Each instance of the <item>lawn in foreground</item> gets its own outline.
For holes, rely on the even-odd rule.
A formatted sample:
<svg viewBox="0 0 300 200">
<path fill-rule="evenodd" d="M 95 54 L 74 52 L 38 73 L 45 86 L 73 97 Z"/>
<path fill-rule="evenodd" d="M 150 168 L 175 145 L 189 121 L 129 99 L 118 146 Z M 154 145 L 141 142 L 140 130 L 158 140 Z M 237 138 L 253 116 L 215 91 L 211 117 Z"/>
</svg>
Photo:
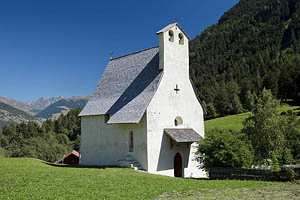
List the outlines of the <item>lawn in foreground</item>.
<svg viewBox="0 0 300 200">
<path fill-rule="evenodd" d="M 251 190 L 269 186 L 275 186 L 282 183 L 251 181 L 220 181 L 198 180 L 174 178 L 138 172 L 131 169 L 109 168 L 102 169 L 96 168 L 83 168 L 59 167 L 48 165 L 41 160 L 26 158 L 0 158 L 0 199 L 131 199 L 151 199 L 160 198 L 159 196 L 164 194 L 166 195 L 170 194 L 183 193 L 188 194 L 188 192 L 194 191 L 193 194 L 199 192 L 204 193 L 213 190 L 220 191 L 226 189 L 247 189 Z"/>
<path fill-rule="evenodd" d="M 300 184 L 284 183 L 286 184 L 281 184 L 269 186 L 264 187 L 255 189 L 243 188 L 232 188 L 210 189 L 201 189 L 198 191 L 190 191 L 181 193 L 177 192 L 174 192 L 170 194 L 164 194 L 159 196 L 156 200 L 174 200 L 178 199 L 183 200 L 197 200 L 201 199 L 210 200 L 217 200 L 215 199 L 221 200 L 228 199 L 237 200 L 235 199 L 242 200 L 272 200 L 300 200 Z"/>
</svg>

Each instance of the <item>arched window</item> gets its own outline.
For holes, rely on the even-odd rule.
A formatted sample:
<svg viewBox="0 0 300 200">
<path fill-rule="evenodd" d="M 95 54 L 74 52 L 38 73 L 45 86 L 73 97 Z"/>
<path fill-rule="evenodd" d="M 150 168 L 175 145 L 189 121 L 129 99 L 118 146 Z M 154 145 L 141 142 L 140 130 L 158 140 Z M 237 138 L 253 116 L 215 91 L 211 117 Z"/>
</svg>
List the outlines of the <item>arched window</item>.
<svg viewBox="0 0 300 200">
<path fill-rule="evenodd" d="M 179 36 L 179 44 L 182 45 L 184 44 L 184 37 L 182 33 L 179 33 L 178 38 Z"/>
<path fill-rule="evenodd" d="M 181 117 L 177 116 L 174 121 L 176 127 L 177 126 L 184 124 L 183 123 L 183 121 Z"/>
<path fill-rule="evenodd" d="M 174 32 L 171 30 L 169 30 L 168 34 L 169 32 L 169 40 L 170 42 L 174 42 Z"/>
<path fill-rule="evenodd" d="M 133 140 L 133 131 L 130 131 L 129 136 L 129 152 L 133 152 L 134 147 Z"/>
</svg>

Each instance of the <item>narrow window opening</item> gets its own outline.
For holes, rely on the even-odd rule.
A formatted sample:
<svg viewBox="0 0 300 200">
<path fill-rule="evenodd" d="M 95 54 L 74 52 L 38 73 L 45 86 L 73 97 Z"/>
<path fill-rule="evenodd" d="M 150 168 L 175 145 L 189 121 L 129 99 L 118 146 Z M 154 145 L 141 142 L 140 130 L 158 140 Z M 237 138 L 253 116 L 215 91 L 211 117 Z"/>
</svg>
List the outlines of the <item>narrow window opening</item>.
<svg viewBox="0 0 300 200">
<path fill-rule="evenodd" d="M 184 38 L 182 33 L 179 33 L 178 38 L 179 36 L 179 44 L 182 45 L 184 44 Z"/>
<path fill-rule="evenodd" d="M 171 30 L 169 30 L 169 40 L 170 42 L 174 42 L 174 32 Z"/>
<path fill-rule="evenodd" d="M 133 139 L 133 131 L 130 131 L 129 136 L 129 152 L 133 152 L 133 146 L 134 148 Z"/>
</svg>

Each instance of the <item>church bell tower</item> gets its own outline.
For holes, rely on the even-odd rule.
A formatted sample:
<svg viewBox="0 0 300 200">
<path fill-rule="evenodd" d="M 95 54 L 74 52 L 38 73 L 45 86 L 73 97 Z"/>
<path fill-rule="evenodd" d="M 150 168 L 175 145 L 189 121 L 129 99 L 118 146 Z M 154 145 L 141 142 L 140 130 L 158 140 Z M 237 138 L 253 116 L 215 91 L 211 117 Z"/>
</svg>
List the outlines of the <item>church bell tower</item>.
<svg viewBox="0 0 300 200">
<path fill-rule="evenodd" d="M 159 69 L 164 70 L 165 74 L 174 73 L 178 73 L 185 76 L 189 76 L 189 46 L 188 44 L 190 39 L 189 37 L 178 24 L 176 21 L 174 24 L 170 24 L 161 30 L 156 33 L 159 37 Z"/>
</svg>

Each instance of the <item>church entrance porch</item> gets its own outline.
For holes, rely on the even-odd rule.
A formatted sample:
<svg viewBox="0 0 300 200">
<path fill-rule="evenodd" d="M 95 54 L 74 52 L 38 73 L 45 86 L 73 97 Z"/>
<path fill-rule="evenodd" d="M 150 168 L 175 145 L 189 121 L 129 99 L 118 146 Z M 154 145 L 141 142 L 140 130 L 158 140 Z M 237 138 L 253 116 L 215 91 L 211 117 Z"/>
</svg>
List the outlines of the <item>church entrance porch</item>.
<svg viewBox="0 0 300 200">
<path fill-rule="evenodd" d="M 183 173 L 182 162 L 182 158 L 180 154 L 181 153 L 176 153 L 175 157 L 174 158 L 174 176 L 177 177 L 183 177 Z"/>
<path fill-rule="evenodd" d="M 201 136 L 196 133 L 193 129 L 189 128 L 165 128 L 160 147 L 159 152 L 157 165 L 150 165 L 154 162 L 149 162 L 150 164 L 149 172 L 159 174 L 165 175 L 173 177 L 201 177 L 198 175 L 200 170 L 198 168 L 199 163 L 193 159 L 195 154 L 197 144 L 193 142 L 201 141 Z"/>
</svg>

